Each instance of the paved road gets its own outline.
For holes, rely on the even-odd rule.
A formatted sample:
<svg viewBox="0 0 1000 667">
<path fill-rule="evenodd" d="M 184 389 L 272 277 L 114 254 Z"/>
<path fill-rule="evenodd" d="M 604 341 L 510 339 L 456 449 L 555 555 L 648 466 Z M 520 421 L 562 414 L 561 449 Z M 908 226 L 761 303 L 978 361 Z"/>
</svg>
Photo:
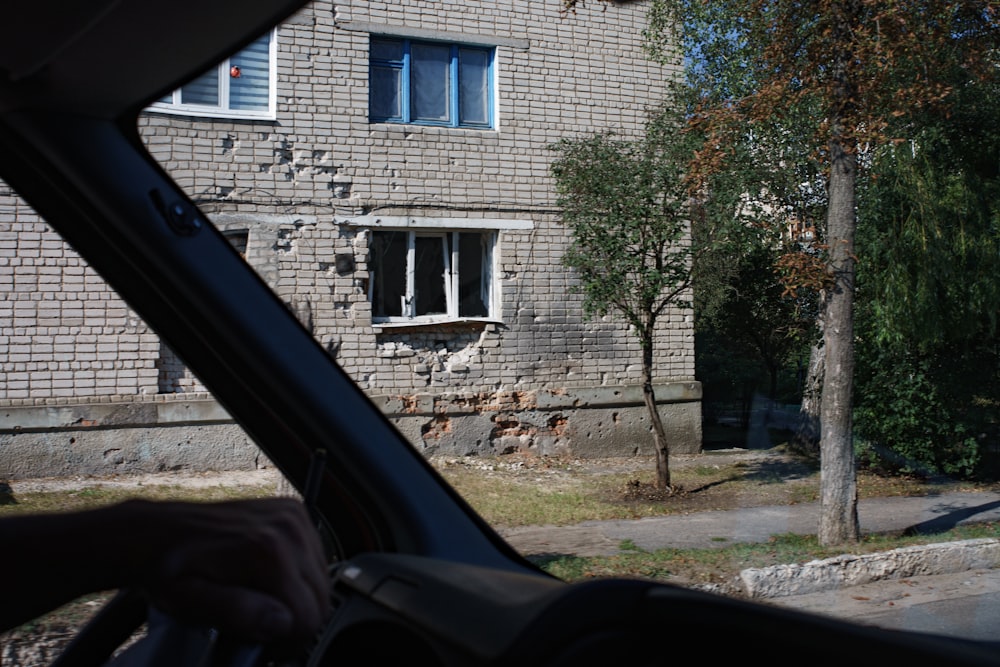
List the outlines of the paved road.
<svg viewBox="0 0 1000 667">
<path fill-rule="evenodd" d="M 1000 657 L 1000 570 L 971 570 L 962 572 L 884 580 L 857 586 L 832 588 L 823 592 L 771 598 L 766 602 L 885 628 L 925 632 L 995 642 Z M 814 534 L 818 525 L 819 509 L 817 503 L 792 506 L 770 506 L 623 521 L 594 521 L 566 527 L 524 527 L 502 531 L 510 543 L 525 555 L 569 555 L 592 556 L 617 554 L 625 540 L 643 549 L 719 547 L 738 542 L 765 542 L 771 535 L 783 533 Z M 859 516 L 863 532 L 876 533 L 903 531 L 932 534 L 963 524 L 1000 520 L 1000 493 L 949 493 L 917 498 L 884 498 L 864 500 L 859 505 Z"/>
<path fill-rule="evenodd" d="M 804 595 L 770 599 L 767 603 L 889 629 L 922 632 L 996 643 L 1000 664 L 1000 570 L 993 569 L 888 580 L 842 589 Z"/>
</svg>

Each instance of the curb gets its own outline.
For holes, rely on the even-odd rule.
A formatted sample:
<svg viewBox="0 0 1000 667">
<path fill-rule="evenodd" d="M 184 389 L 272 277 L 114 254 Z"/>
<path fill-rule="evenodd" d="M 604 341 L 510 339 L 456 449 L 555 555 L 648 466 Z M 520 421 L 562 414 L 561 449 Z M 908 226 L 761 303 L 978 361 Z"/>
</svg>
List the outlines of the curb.
<svg viewBox="0 0 1000 667">
<path fill-rule="evenodd" d="M 859 555 L 843 555 L 801 564 L 788 564 L 743 570 L 738 577 L 748 598 L 755 599 L 773 598 L 822 592 L 884 580 L 924 575 L 950 574 L 975 569 L 988 569 L 1000 567 L 1000 539 L 982 538 L 969 540 L 905 547 L 889 551 Z"/>
</svg>

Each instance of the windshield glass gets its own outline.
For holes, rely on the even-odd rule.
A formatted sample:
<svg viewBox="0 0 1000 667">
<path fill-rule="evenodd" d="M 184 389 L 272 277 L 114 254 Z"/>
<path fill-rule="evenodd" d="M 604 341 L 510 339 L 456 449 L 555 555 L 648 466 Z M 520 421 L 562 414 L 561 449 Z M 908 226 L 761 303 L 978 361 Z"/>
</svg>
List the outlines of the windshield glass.
<svg viewBox="0 0 1000 667">
<path fill-rule="evenodd" d="M 859 236 L 887 253 L 859 254 L 857 311 L 854 428 L 847 441 L 862 539 L 830 543 L 817 537 L 822 515 L 819 415 L 827 283 L 806 270 L 826 256 L 827 177 L 810 153 L 778 178 L 754 173 L 757 189 L 713 181 L 717 199 L 676 195 L 693 150 L 677 116 L 658 109 L 684 75 L 682 59 L 650 59 L 647 2 L 566 11 L 559 1 L 539 3 L 535 12 L 471 12 L 466 3 L 449 0 L 430 9 L 379 2 L 311 6 L 139 114 L 138 129 L 146 147 L 245 261 L 410 442 L 522 555 L 569 581 L 606 576 L 643 577 L 898 628 L 995 640 L 998 496 L 995 491 L 1000 375 L 993 288 L 961 290 L 962 282 L 923 284 L 927 268 L 965 266 L 969 283 L 994 280 L 997 240 L 994 209 L 975 210 L 969 183 L 990 193 L 1000 180 L 958 141 L 942 141 L 930 123 L 923 143 L 950 152 L 962 177 L 940 184 L 921 168 L 922 149 L 858 151 L 866 173 L 891 175 L 897 190 L 874 178 L 861 179 L 859 216 L 886 224 L 859 228 Z M 160 483 L 211 498 L 295 493 L 183 361 L 7 187 L 0 184 L 0 333 L 2 441 L 10 453 L 0 467 L 21 507 L 52 510 L 116 500 L 137 489 L 161 498 Z M 941 251 L 905 265 L 925 244 L 888 245 L 895 214 L 882 203 L 908 200 L 907 177 L 938 207 L 957 200 L 968 213 L 967 238 L 934 229 Z M 938 338 L 906 323 L 908 291 L 939 294 L 912 307 L 921 322 L 956 319 Z M 982 303 L 982 313 L 934 310 L 926 301 Z M 737 224 L 713 247 L 720 208 Z M 970 237 L 983 254 L 955 263 Z M 82 475 L 103 478 L 82 487 L 61 480 Z M 914 274 L 902 278 L 882 270 L 889 265 Z M 759 156 L 759 138 L 740 149 Z"/>
</svg>

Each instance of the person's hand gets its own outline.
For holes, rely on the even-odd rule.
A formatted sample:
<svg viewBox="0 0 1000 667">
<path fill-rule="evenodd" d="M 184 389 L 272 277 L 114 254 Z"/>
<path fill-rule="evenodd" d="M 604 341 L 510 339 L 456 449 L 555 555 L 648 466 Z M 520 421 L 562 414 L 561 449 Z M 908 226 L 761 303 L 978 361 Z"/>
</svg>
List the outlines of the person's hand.
<svg viewBox="0 0 1000 667">
<path fill-rule="evenodd" d="M 319 630 L 329 607 L 329 581 L 326 561 L 316 532 L 300 502 L 291 499 L 276 498 L 211 504 L 129 502 L 122 505 L 143 527 L 135 537 L 142 555 L 138 560 L 137 583 L 147 592 L 153 605 L 178 619 L 207 626 L 242 639 L 259 642 L 307 640 Z"/>
</svg>

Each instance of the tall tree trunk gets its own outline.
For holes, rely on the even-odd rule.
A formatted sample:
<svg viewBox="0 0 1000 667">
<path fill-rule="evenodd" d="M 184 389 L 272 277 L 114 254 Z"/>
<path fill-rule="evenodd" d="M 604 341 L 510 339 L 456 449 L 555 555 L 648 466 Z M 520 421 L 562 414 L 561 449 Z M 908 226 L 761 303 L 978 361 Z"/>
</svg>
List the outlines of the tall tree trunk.
<svg viewBox="0 0 1000 667">
<path fill-rule="evenodd" d="M 817 319 L 818 328 L 820 337 L 810 348 L 810 354 L 802 389 L 802 400 L 794 442 L 797 449 L 806 454 L 815 455 L 819 453 L 818 447 L 820 439 L 820 413 L 822 385 L 824 379 L 825 359 L 825 349 L 821 340 L 824 334 L 823 319 L 823 313 L 825 309 L 825 296 L 821 296 L 820 315 Z"/>
<path fill-rule="evenodd" d="M 654 442 L 654 447 L 656 454 L 656 488 L 667 490 L 672 488 L 669 464 L 669 447 L 665 431 L 657 407 L 652 382 L 653 350 L 653 337 L 652 326 L 646 326 L 641 334 L 640 339 L 642 350 L 642 381 L 643 397 L 653 430 Z"/>
<path fill-rule="evenodd" d="M 821 400 L 821 514 L 818 539 L 822 545 L 835 545 L 859 540 L 860 534 L 857 509 L 857 491 L 852 426 L 852 401 L 854 362 L 853 337 L 854 263 L 854 239 L 856 224 L 855 197 L 857 158 L 853 145 L 845 146 L 835 126 L 834 138 L 831 142 L 831 168 L 829 180 L 829 207 L 827 220 L 830 271 L 833 282 L 825 311 L 824 336 L 825 368 Z"/>
</svg>

